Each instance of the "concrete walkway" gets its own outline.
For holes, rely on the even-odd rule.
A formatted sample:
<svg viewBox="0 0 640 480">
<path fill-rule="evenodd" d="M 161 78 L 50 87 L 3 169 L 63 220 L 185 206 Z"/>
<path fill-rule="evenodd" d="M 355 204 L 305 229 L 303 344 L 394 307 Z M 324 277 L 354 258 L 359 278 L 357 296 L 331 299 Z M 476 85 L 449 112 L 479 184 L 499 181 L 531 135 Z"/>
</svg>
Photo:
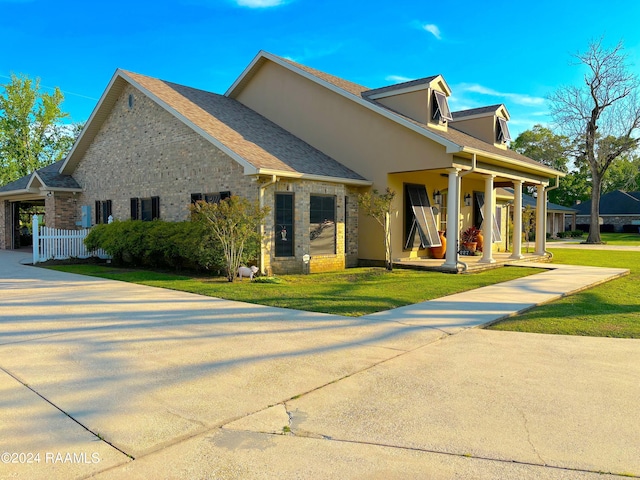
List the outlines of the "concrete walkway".
<svg viewBox="0 0 640 480">
<path fill-rule="evenodd" d="M 256 478 L 480 478 L 603 478 L 598 472 L 640 476 L 640 341 L 540 335 L 480 330 L 472 328 L 624 274 L 626 270 L 542 265 L 544 273 L 358 319 L 245 304 L 184 293 L 44 270 L 20 264 L 26 255 L 0 250 L 0 478 L 129 478 Z"/>
</svg>

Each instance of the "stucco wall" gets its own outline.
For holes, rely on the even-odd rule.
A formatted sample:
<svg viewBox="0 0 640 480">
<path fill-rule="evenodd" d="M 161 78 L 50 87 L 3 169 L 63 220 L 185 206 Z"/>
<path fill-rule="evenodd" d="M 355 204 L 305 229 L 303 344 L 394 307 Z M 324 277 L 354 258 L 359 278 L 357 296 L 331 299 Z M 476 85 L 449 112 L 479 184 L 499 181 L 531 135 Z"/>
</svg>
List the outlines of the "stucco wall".
<svg viewBox="0 0 640 480">
<path fill-rule="evenodd" d="M 386 186 L 387 173 L 451 166 L 452 156 L 446 153 L 444 147 L 372 111 L 272 62 L 266 62 L 237 97 L 239 101 L 271 120 L 305 141 L 376 184 L 382 191 Z"/>
<path fill-rule="evenodd" d="M 93 211 L 95 200 L 112 200 L 113 217 L 117 219 L 130 219 L 130 198 L 160 197 L 160 216 L 162 220 L 178 221 L 188 218 L 188 210 L 192 193 L 213 193 L 225 191 L 252 199 L 257 199 L 258 186 L 249 177 L 245 176 L 240 165 L 203 138 L 132 87 L 127 86 L 73 174 L 85 192 L 79 196 L 78 205 L 91 205 L 93 223 L 95 215 Z M 133 108 L 129 108 L 129 94 L 134 94 Z"/>
</svg>

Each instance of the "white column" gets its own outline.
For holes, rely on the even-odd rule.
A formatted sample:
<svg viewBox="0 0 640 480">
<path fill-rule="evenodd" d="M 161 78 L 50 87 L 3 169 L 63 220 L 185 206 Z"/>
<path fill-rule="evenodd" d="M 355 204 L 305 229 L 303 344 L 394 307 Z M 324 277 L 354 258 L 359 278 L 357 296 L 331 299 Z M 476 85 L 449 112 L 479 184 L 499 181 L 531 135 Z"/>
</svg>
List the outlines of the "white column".
<svg viewBox="0 0 640 480">
<path fill-rule="evenodd" d="M 493 218 L 494 192 L 494 175 L 487 175 L 485 178 L 484 212 L 483 232 L 484 240 L 483 254 L 480 263 L 495 263 L 495 260 L 492 256 L 493 234 Z"/>
<path fill-rule="evenodd" d="M 546 197 L 546 193 L 545 186 L 541 184 L 537 186 L 537 195 L 536 218 L 536 247 L 535 254 L 541 256 L 545 254 L 546 248 L 546 204 L 547 206 Z"/>
<path fill-rule="evenodd" d="M 514 194 L 513 222 L 514 224 L 512 241 L 513 249 L 512 254 L 510 258 L 515 259 L 520 259 L 524 257 L 521 253 L 522 247 L 522 191 L 523 183 L 520 179 L 513 182 Z"/>
<path fill-rule="evenodd" d="M 460 183 L 459 170 L 451 167 L 448 171 L 447 213 L 446 236 L 447 241 L 445 261 L 441 267 L 457 271 L 458 257 L 459 217 L 460 213 Z"/>
</svg>

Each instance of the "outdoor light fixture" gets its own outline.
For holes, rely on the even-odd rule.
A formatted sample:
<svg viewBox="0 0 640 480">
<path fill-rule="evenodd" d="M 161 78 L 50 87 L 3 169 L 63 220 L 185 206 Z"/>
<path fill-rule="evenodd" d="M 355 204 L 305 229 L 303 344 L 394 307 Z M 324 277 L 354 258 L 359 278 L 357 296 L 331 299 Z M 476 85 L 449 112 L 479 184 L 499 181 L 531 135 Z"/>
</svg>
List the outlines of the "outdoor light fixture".
<svg viewBox="0 0 640 480">
<path fill-rule="evenodd" d="M 471 206 L 471 196 L 468 192 L 464 197 L 464 203 L 466 207 Z"/>
<path fill-rule="evenodd" d="M 435 190 L 437 191 L 434 191 L 433 197 L 435 204 L 436 204 L 440 205 L 442 200 L 442 196 L 439 190 Z"/>
</svg>

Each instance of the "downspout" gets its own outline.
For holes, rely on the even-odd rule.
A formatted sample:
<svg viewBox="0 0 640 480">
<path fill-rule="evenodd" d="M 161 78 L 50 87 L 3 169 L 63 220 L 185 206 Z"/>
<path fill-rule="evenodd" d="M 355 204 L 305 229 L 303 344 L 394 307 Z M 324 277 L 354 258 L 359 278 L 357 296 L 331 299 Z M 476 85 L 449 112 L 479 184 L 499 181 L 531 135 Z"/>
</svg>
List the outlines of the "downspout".
<svg viewBox="0 0 640 480">
<path fill-rule="evenodd" d="M 261 238 L 260 247 L 260 269 L 261 275 L 265 275 L 265 270 L 264 266 L 265 262 L 265 249 L 264 240 L 265 226 L 263 221 L 260 226 L 260 234 Z M 279 180 L 275 174 L 271 176 L 271 180 L 259 186 L 259 201 L 260 209 L 264 209 L 264 195 L 266 188 L 276 183 Z"/>
<path fill-rule="evenodd" d="M 472 169 L 462 172 L 458 175 L 460 183 L 460 188 L 458 194 L 459 194 L 459 198 L 462 197 L 462 178 L 467 175 L 476 171 L 477 165 L 477 158 L 476 153 L 472 153 Z M 467 271 L 468 267 L 466 263 L 459 260 L 459 249 L 458 238 L 455 239 L 457 247 L 455 256 L 456 264 L 457 265 L 459 264 L 463 266 L 462 272 Z M 458 213 L 458 217 L 457 221 L 459 227 L 459 210 Z M 458 234 L 460 229 L 458 227 Z"/>
<path fill-rule="evenodd" d="M 546 211 L 548 200 L 548 192 L 553 190 L 559 187 L 559 181 L 560 177 L 556 175 L 556 181 L 554 186 L 550 187 L 547 188 L 545 192 L 546 196 L 545 209 L 545 222 L 547 221 L 546 216 L 547 218 L 547 211 Z M 553 260 L 553 253 L 549 251 L 545 249 L 544 253 L 549 256 L 549 259 Z M 564 218 L 563 221 L 564 223 Z M 564 224 L 563 227 L 564 229 Z"/>
</svg>

